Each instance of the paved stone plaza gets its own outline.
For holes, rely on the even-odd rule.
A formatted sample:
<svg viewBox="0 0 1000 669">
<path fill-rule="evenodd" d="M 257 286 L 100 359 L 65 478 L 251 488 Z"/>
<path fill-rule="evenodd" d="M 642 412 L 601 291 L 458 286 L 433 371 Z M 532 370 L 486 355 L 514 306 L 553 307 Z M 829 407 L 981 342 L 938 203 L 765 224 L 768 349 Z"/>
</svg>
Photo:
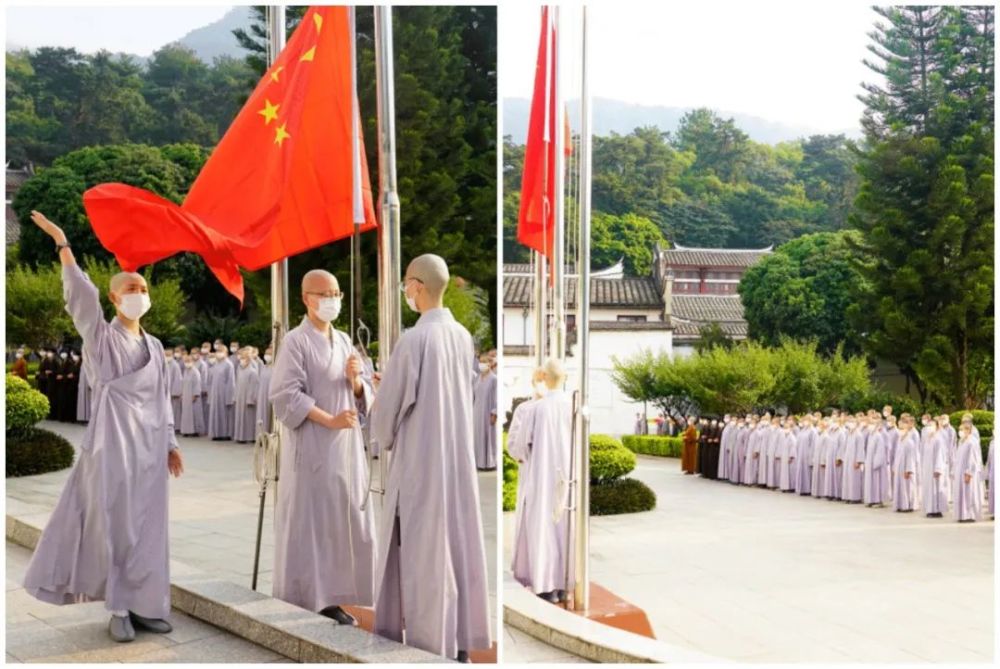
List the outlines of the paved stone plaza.
<svg viewBox="0 0 1000 669">
<path fill-rule="evenodd" d="M 170 480 L 170 537 L 171 559 L 250 588 L 259 500 L 257 488 L 251 476 L 252 446 L 199 438 L 178 437 L 186 465 L 182 478 Z M 7 512 L 36 527 L 43 527 L 58 498 L 70 469 L 49 474 L 6 480 Z M 479 472 L 479 485 L 488 564 L 491 611 L 495 626 L 496 597 L 496 472 Z M 263 531 L 258 592 L 271 594 L 271 569 L 274 551 L 272 513 L 272 497 L 269 490 Z M 75 444 L 81 440 L 85 426 L 44 422 L 40 426 L 61 434 Z M 8 617 L 8 648 L 18 643 L 17 628 L 12 628 Z M 381 509 L 375 501 L 376 517 Z M 81 607 L 60 607 L 66 610 Z"/>
<path fill-rule="evenodd" d="M 994 526 L 991 521 L 961 525 L 949 518 L 934 520 L 919 515 L 818 500 L 681 475 L 678 460 L 640 456 L 632 476 L 647 483 L 657 494 L 657 508 L 651 512 L 591 519 L 592 580 L 645 610 L 659 640 L 729 660 L 752 662 L 991 662 L 994 654 Z M 506 646 L 504 659 L 516 661 L 517 643 Z M 504 518 L 505 538 L 512 535 L 513 513 Z M 508 568 L 511 547 L 505 544 L 504 569 Z M 539 649 L 526 647 L 525 655 L 541 655 Z"/>
</svg>

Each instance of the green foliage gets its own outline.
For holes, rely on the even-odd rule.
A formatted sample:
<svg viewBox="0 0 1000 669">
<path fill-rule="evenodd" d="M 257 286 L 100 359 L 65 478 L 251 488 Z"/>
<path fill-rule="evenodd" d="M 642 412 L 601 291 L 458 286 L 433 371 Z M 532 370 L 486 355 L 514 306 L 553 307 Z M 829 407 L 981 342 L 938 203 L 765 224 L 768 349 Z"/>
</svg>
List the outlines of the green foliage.
<svg viewBox="0 0 1000 669">
<path fill-rule="evenodd" d="M 699 339 L 694 346 L 697 353 L 703 353 L 713 348 L 720 347 L 726 349 L 731 349 L 735 346 L 735 342 L 722 328 L 718 322 L 713 321 L 699 328 Z"/>
<path fill-rule="evenodd" d="M 50 431 L 38 428 L 28 428 L 15 434 L 8 434 L 5 445 L 6 478 L 35 475 L 64 469 L 73 465 L 74 451 L 73 446 L 63 437 Z"/>
<path fill-rule="evenodd" d="M 450 309 L 455 319 L 469 331 L 478 350 L 488 350 L 494 346 L 491 327 L 491 315 L 488 311 L 489 300 L 487 291 L 459 277 L 453 277 L 444 296 L 444 306 Z"/>
<path fill-rule="evenodd" d="M 964 411 L 955 412 L 949 415 L 950 422 L 957 430 L 961 424 L 962 417 L 967 413 L 972 413 L 973 424 L 979 432 L 981 439 L 985 439 L 988 445 L 989 438 L 993 436 L 995 420 L 995 414 L 993 411 L 981 410 L 973 410 L 968 412 Z"/>
<path fill-rule="evenodd" d="M 838 348 L 829 358 L 819 353 L 815 342 L 798 342 L 783 340 L 779 346 L 770 348 L 751 342 L 729 349 L 718 347 L 690 357 L 673 359 L 667 354 L 644 351 L 624 360 L 613 358 L 612 380 L 622 393 L 634 401 L 652 402 L 667 412 L 682 406 L 689 412 L 695 406 L 700 413 L 716 414 L 753 412 L 763 408 L 785 407 L 793 413 L 839 405 L 854 398 L 868 396 L 870 383 L 866 361 L 859 356 L 845 357 Z"/>
<path fill-rule="evenodd" d="M 768 345 L 777 345 L 784 336 L 799 340 L 816 339 L 820 351 L 829 355 L 842 343 L 846 352 L 854 354 L 861 351 L 861 337 L 843 315 L 867 289 L 868 284 L 858 268 L 856 254 L 849 240 L 859 240 L 858 234 L 852 230 L 832 233 L 819 233 L 800 237 L 779 247 L 745 272 L 739 286 L 750 338 Z"/>
<path fill-rule="evenodd" d="M 651 455 L 665 457 L 680 457 L 683 445 L 683 438 L 679 436 L 623 435 L 622 442 L 627 449 L 637 454 Z"/>
<path fill-rule="evenodd" d="M 515 510 L 517 499 L 518 473 L 519 470 L 517 461 L 509 455 L 506 447 L 507 439 L 507 433 L 503 432 L 503 462 L 502 469 L 503 473 L 502 490 L 502 508 L 505 512 Z"/>
<path fill-rule="evenodd" d="M 642 276 L 650 274 L 652 265 L 653 251 L 655 245 L 668 246 L 659 228 L 649 219 L 633 214 L 614 215 L 597 213 L 592 218 L 591 241 L 592 245 L 591 262 L 595 268 L 609 267 L 624 258 L 625 271 L 629 274 Z"/>
<path fill-rule="evenodd" d="M 6 374 L 6 427 L 8 438 L 14 433 L 19 433 L 31 427 L 46 417 L 49 411 L 49 401 L 45 395 L 31 387 L 28 382 L 14 375 Z"/>
<path fill-rule="evenodd" d="M 954 408 L 980 406 L 993 389 L 994 68 L 993 59 L 994 7 L 910 7 L 877 8 L 884 20 L 871 35 L 877 61 L 867 65 L 886 80 L 885 87 L 865 83 L 865 146 L 858 151 L 861 186 L 852 223 L 862 234 L 859 251 L 866 261 L 861 265 L 873 290 L 849 312 L 858 329 L 867 333 L 864 342 L 868 354 L 894 362 L 915 383 L 922 399 Z"/>
<path fill-rule="evenodd" d="M 26 344 L 36 347 L 43 346 L 54 346 L 75 335 L 75 331 L 68 313 L 66 312 L 62 289 L 61 267 L 57 265 L 43 265 L 36 271 L 17 265 L 9 265 L 6 277 L 6 344 L 11 347 Z"/>
<path fill-rule="evenodd" d="M 621 478 L 590 485 L 590 516 L 614 515 L 628 513 L 634 513 L 651 510 L 656 506 L 656 495 L 647 485 L 635 479 L 627 478 Z"/>
<path fill-rule="evenodd" d="M 634 469 L 636 464 L 636 459 L 634 454 L 623 446 L 619 440 L 609 436 L 597 434 L 590 437 L 590 474 L 591 484 L 595 483 L 611 481 L 626 475 Z"/>
</svg>

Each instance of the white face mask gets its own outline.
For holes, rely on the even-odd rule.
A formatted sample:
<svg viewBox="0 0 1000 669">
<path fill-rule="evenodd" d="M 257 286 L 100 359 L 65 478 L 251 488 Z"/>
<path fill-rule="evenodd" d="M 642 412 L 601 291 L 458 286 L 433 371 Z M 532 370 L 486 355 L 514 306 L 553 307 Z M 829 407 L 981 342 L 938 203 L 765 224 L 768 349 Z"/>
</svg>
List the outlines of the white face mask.
<svg viewBox="0 0 1000 669">
<path fill-rule="evenodd" d="M 249 360 L 244 358 L 245 359 L 241 359 L 240 362 L 241 367 L 247 367 L 249 363 Z"/>
<path fill-rule="evenodd" d="M 177 360 L 181 360 L 183 356 L 182 355 L 181 353 L 174 353 L 174 358 Z"/>
<path fill-rule="evenodd" d="M 321 320 L 327 323 L 334 321 L 339 315 L 341 308 L 342 298 L 337 297 L 333 298 L 320 298 L 316 312 L 316 316 Z"/>
<path fill-rule="evenodd" d="M 274 357 L 270 354 L 265 352 L 264 359 L 266 363 L 270 363 Z"/>
<path fill-rule="evenodd" d="M 238 346 L 236 345 L 231 345 L 230 348 L 230 352 L 235 353 L 238 351 Z"/>
<path fill-rule="evenodd" d="M 216 364 L 217 361 L 215 357 L 211 357 L 211 355 L 208 359 L 208 363 L 209 365 L 213 365 Z"/>
<path fill-rule="evenodd" d="M 119 311 L 129 320 L 137 320 L 147 313 L 151 306 L 151 302 L 148 293 L 130 293 L 120 296 L 120 302 L 118 306 Z"/>
<path fill-rule="evenodd" d="M 202 354 L 206 354 L 210 353 L 210 347 L 204 347 L 200 350 Z"/>
<path fill-rule="evenodd" d="M 217 360 L 222 361 L 226 359 L 226 353 L 223 351 L 221 351 L 217 353 Z"/>
<path fill-rule="evenodd" d="M 17 359 L 19 359 L 23 357 L 23 353 L 19 352 L 18 352 L 15 354 Z"/>
<path fill-rule="evenodd" d="M 68 354 L 64 352 L 63 352 L 61 353 L 60 354 L 60 358 L 64 360 L 68 358 Z"/>
<path fill-rule="evenodd" d="M 487 363 L 480 362 L 479 364 L 478 362 L 478 368 L 480 372 L 481 373 L 485 373 L 489 368 L 489 364 Z"/>
<path fill-rule="evenodd" d="M 193 368 L 193 363 L 191 362 L 187 362 L 186 364 L 185 362 L 185 367 L 189 369 Z"/>
</svg>

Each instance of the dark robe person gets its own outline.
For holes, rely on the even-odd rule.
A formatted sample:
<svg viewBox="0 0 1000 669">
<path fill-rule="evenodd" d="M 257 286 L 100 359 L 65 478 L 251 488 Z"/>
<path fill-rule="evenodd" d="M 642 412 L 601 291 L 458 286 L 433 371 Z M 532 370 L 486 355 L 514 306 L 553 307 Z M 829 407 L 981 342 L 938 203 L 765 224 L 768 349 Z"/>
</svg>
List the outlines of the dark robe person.
<svg viewBox="0 0 1000 669">
<path fill-rule="evenodd" d="M 696 461 L 698 449 L 698 432 L 693 422 L 689 422 L 683 434 L 683 443 L 681 463 L 682 471 L 686 474 L 693 474 L 695 470 Z"/>
<path fill-rule="evenodd" d="M 79 380 L 81 365 L 81 360 L 74 351 L 70 356 L 65 367 L 65 381 L 63 410 L 62 421 L 71 423 L 76 421 L 77 405 L 79 386 Z"/>
<path fill-rule="evenodd" d="M 52 419 L 61 422 L 65 422 L 67 413 L 66 408 L 68 392 L 68 376 L 71 370 L 70 362 L 68 356 L 68 352 L 63 351 L 54 362 L 55 380 L 53 394 L 54 401 L 51 414 Z"/>
<path fill-rule="evenodd" d="M 705 460 L 708 451 L 709 433 L 709 425 L 707 419 L 700 422 L 699 426 L 698 447 L 695 460 L 695 474 L 701 475 L 705 470 Z"/>
<path fill-rule="evenodd" d="M 53 413 L 53 400 L 52 391 L 55 382 L 54 378 L 53 369 L 54 361 L 50 351 L 44 351 L 41 354 L 37 377 L 38 388 L 47 398 L 49 402 L 49 411 L 48 418 L 52 419 Z"/>
</svg>

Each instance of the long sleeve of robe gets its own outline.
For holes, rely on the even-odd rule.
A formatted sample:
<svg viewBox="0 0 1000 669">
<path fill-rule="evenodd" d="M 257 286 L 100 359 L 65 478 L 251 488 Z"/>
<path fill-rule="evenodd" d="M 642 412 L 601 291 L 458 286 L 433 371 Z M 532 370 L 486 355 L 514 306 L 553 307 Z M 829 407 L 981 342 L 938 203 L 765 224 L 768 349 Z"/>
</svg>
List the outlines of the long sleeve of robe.
<svg viewBox="0 0 1000 669">
<path fill-rule="evenodd" d="M 483 470 L 495 469 L 497 466 L 495 416 L 496 418 L 497 388 L 497 376 L 490 371 L 485 377 L 479 377 L 475 383 L 473 395 L 475 457 L 477 468 Z"/>
<path fill-rule="evenodd" d="M 378 445 L 381 457 L 388 457 L 388 477 L 378 545 L 383 548 L 378 558 L 375 632 L 401 641 L 404 619 L 407 644 L 447 657 L 455 657 L 458 651 L 492 646 L 486 571 L 486 559 L 473 447 L 472 376 L 469 371 L 474 359 L 472 338 L 445 307 L 424 312 L 415 326 L 403 334 L 386 365 L 370 418 L 371 439 Z"/>
<path fill-rule="evenodd" d="M 952 486 L 954 498 L 954 511 L 955 519 L 960 521 L 977 520 L 982 520 L 982 504 L 983 500 L 982 477 L 983 469 L 980 463 L 981 455 L 978 459 L 975 454 L 977 450 L 981 452 L 979 441 L 970 435 L 960 443 L 953 462 L 953 475 Z"/>
<path fill-rule="evenodd" d="M 204 416 L 201 405 L 202 401 L 202 393 L 201 374 L 196 368 L 185 369 L 182 379 L 181 398 L 181 409 L 180 432 L 185 435 L 197 435 L 204 434 Z"/>
<path fill-rule="evenodd" d="M 259 375 L 257 369 L 251 362 L 237 370 L 237 380 L 235 390 L 235 418 L 233 439 L 237 442 L 253 442 L 256 437 L 256 407 L 259 391 Z"/>
<path fill-rule="evenodd" d="M 329 334 L 320 333 L 307 318 L 284 338 L 271 372 L 269 391 L 276 419 L 284 425 L 280 467 L 281 476 L 275 513 L 274 597 L 316 612 L 333 605 L 373 605 L 374 599 L 375 536 L 373 504 L 361 509 L 368 483 L 367 465 L 360 427 L 332 430 L 307 418 L 313 406 L 335 416 L 352 408 L 364 416 L 372 399 L 372 390 L 363 382 L 363 394 L 357 398 L 346 375 L 346 363 L 353 350 L 347 334 L 331 329 Z"/>
<path fill-rule="evenodd" d="M 169 571 L 167 533 L 167 454 L 176 444 L 162 344 L 144 331 L 138 337 L 127 330 L 118 318 L 105 322 L 97 288 L 76 264 L 62 266 L 65 305 L 83 342 L 83 363 L 94 394 L 91 420 L 81 441 L 79 454 L 59 499 L 43 531 L 24 578 L 25 590 L 40 600 L 58 605 L 103 599 L 108 610 L 129 610 L 149 618 L 166 618 L 170 609 Z"/>
</svg>

